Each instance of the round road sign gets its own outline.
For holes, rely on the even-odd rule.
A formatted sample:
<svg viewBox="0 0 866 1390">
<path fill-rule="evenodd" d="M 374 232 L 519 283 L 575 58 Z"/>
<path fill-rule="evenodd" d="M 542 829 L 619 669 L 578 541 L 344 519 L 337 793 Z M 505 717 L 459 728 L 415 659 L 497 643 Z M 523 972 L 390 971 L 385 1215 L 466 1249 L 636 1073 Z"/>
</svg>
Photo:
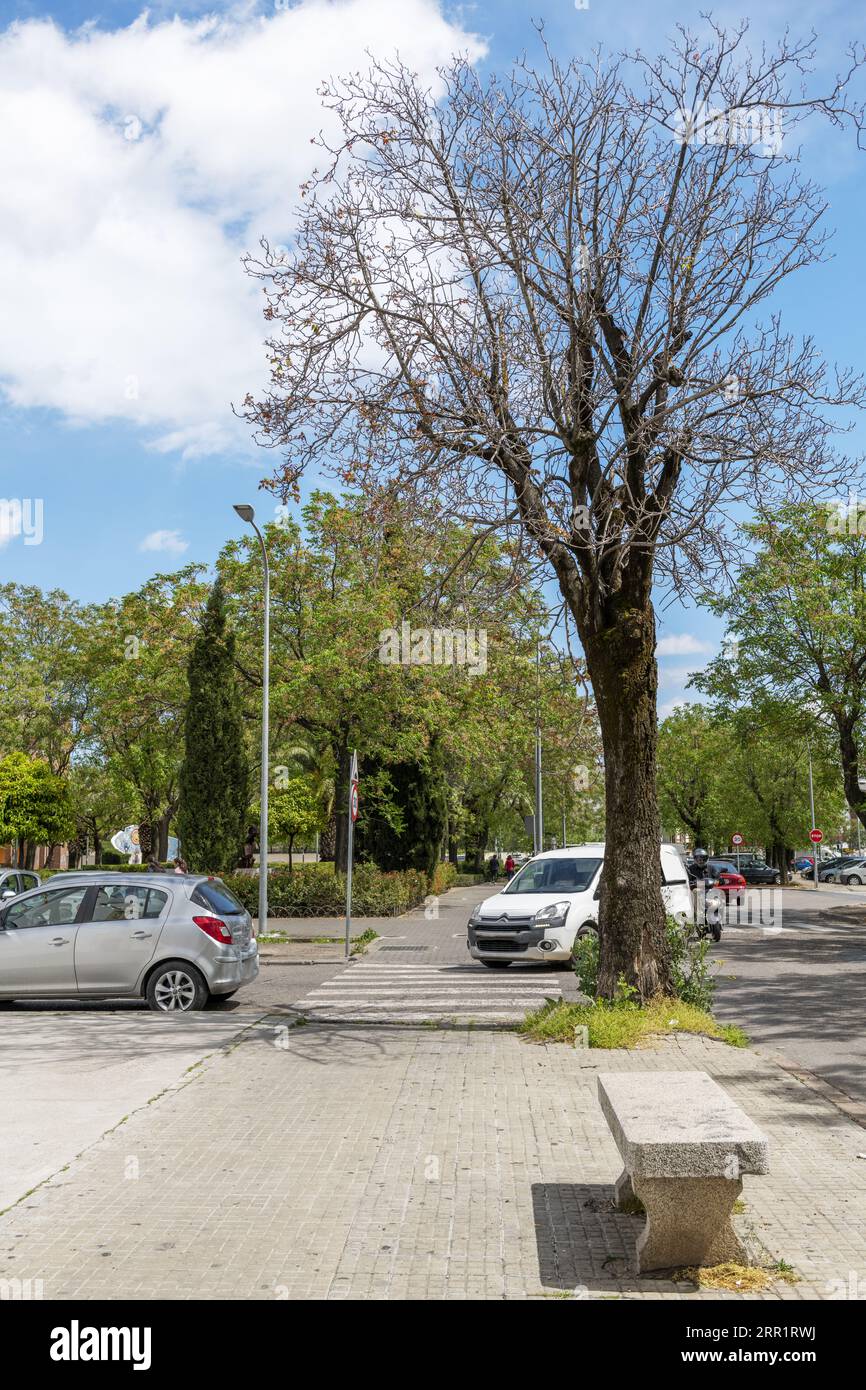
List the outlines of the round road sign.
<svg viewBox="0 0 866 1390">
<path fill-rule="evenodd" d="M 823 839 L 823 833 L 820 829 L 814 828 L 810 832 L 810 840 L 816 844 L 820 843 Z"/>
</svg>

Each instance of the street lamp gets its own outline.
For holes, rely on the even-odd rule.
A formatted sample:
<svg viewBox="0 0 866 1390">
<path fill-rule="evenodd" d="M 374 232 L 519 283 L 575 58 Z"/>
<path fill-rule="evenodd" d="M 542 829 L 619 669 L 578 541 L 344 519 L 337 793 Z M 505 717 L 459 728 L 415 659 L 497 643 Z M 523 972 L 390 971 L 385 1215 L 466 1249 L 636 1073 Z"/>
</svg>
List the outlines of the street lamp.
<svg viewBox="0 0 866 1390">
<path fill-rule="evenodd" d="M 264 538 L 254 519 L 255 514 L 252 506 L 248 504 L 234 504 L 234 510 L 242 520 L 250 524 L 258 537 L 262 554 L 264 581 L 264 629 L 261 773 L 259 841 L 260 849 L 258 912 L 259 934 L 267 930 L 267 879 L 269 748 L 269 569 L 267 552 Z"/>
</svg>

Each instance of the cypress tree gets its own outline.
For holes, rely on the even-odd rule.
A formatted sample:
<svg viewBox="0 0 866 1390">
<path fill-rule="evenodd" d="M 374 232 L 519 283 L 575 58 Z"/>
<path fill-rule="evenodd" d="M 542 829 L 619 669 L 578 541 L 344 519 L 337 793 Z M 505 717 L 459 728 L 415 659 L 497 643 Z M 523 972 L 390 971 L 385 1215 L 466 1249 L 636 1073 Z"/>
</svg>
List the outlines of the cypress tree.
<svg viewBox="0 0 866 1390">
<path fill-rule="evenodd" d="M 190 656 L 188 668 L 189 692 L 185 722 L 185 754 L 180 776 L 178 826 L 182 852 L 192 872 L 222 872 L 236 867 L 241 852 L 248 819 L 250 772 L 245 742 L 242 706 L 234 658 L 235 636 L 228 622 L 224 590 L 219 578 L 212 588 Z"/>
</svg>

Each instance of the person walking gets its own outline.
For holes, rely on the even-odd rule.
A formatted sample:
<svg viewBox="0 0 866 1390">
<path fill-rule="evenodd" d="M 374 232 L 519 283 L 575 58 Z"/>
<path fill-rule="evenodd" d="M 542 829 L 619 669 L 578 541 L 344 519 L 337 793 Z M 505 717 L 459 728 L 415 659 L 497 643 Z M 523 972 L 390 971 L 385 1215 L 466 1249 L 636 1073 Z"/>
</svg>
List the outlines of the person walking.
<svg viewBox="0 0 866 1390">
<path fill-rule="evenodd" d="M 513 856 L 509 853 L 505 861 L 505 865 L 504 865 L 506 876 L 510 878 L 514 874 L 516 866 Z"/>
</svg>

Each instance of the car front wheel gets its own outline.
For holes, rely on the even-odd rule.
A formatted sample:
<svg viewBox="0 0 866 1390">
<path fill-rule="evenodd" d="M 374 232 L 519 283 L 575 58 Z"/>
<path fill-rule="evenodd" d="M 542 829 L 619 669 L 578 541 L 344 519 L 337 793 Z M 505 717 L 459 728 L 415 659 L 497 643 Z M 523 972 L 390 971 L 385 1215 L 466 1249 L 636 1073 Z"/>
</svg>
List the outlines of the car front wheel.
<svg viewBox="0 0 866 1390">
<path fill-rule="evenodd" d="M 845 880 L 848 885 L 857 886 L 861 886 L 863 881 L 862 877 L 858 874 L 849 874 Z"/>
<path fill-rule="evenodd" d="M 173 960 L 160 965 L 151 975 L 146 990 L 147 1003 L 152 1010 L 162 1012 L 188 1012 L 202 1009 L 208 1000 L 209 993 L 203 977 L 196 968 L 183 961 Z"/>
</svg>

